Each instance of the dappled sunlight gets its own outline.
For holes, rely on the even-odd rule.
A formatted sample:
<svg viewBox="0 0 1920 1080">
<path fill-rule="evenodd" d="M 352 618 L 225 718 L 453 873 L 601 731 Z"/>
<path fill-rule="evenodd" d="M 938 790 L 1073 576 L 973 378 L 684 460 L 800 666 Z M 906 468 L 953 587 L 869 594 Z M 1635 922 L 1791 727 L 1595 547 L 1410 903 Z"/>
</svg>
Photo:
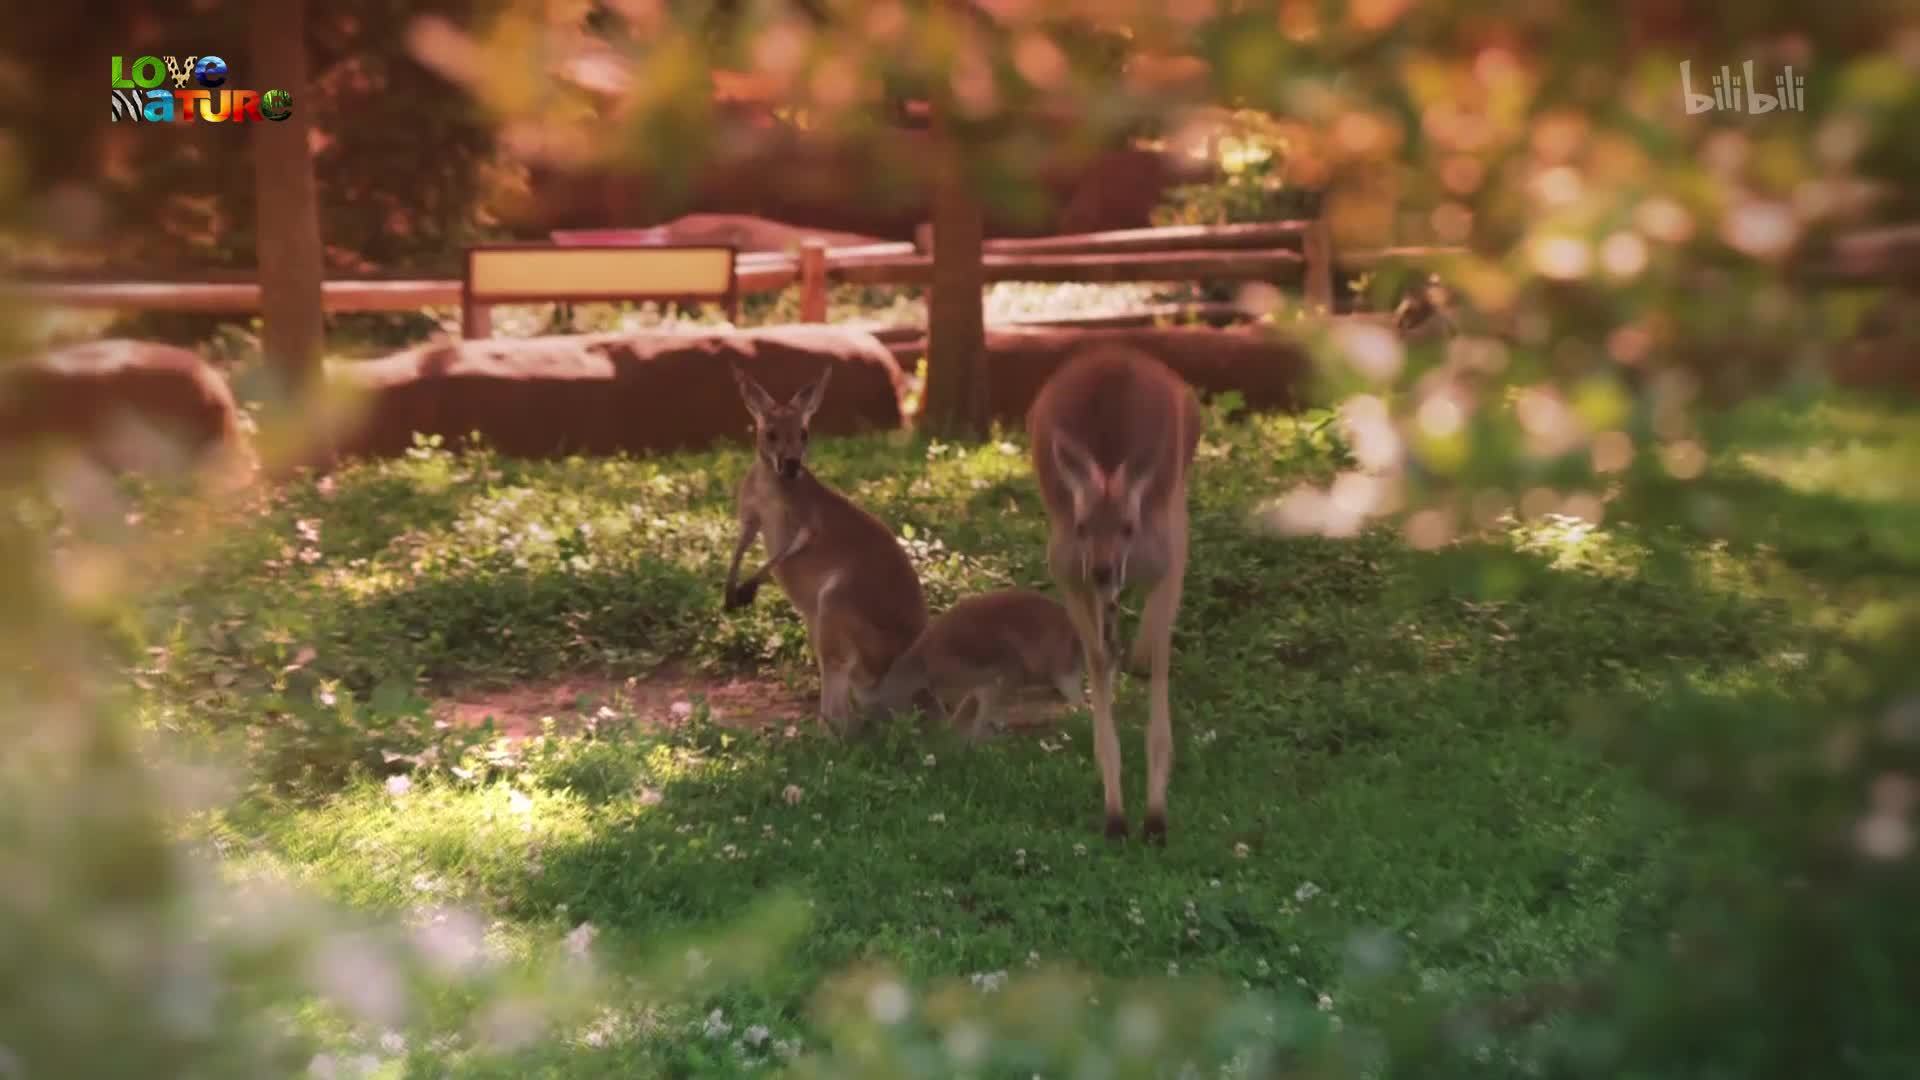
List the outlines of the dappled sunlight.
<svg viewBox="0 0 1920 1080">
<path fill-rule="evenodd" d="M 1913 1072 L 1920 879 L 1920 412 L 1911 400 L 1828 394 L 1828 383 L 1912 382 L 1910 318 L 1920 27 L 1899 0 L 1706 8 L 1373 0 L 739 3 L 239 4 L 195 5 L 233 56 L 278 52 L 275 123 L 166 139 L 140 101 L 181 29 L 149 14 L 47 6 L 2 47 L 23 86 L 114 63 L 114 118 L 51 93 L 0 142 L 0 355 L 26 360 L 0 390 L 0 938 L 0 1077 L 23 1076 L 997 1076 L 1904 1075 Z M 514 423 L 557 423 L 546 446 L 637 445 L 668 430 L 647 409 L 686 409 L 689 433 L 739 435 L 748 411 L 695 387 L 735 354 L 772 376 L 836 340 L 836 399 L 793 436 L 813 471 L 894 533 L 933 610 L 1008 585 L 1057 591 L 1014 378 L 988 387 L 980 322 L 1061 321 L 1035 341 L 1086 340 L 1071 318 L 1154 339 L 1204 396 L 1169 684 L 1122 670 L 1100 735 L 1081 706 L 971 742 L 910 712 L 837 735 L 818 719 L 826 658 L 781 585 L 722 597 L 752 448 L 531 460 L 410 427 L 486 426 L 501 447 L 533 447 Z M 737 249 L 723 314 L 678 302 L 500 303 L 459 283 L 469 246 L 619 231 Z M 615 398 L 571 384 L 581 414 L 528 415 L 573 360 L 538 343 L 561 330 L 659 336 L 685 353 L 621 353 Z M 1092 770 L 1118 736 L 1129 798 L 1146 782 L 1164 846 L 1102 841 Z M 317 468 L 364 418 L 392 457 Z M 888 354 L 928 365 L 896 413 Z M 1171 709 L 1170 822 L 1139 758 L 1165 763 Z M 127 346 L 33 357 L 46 344 L 104 335 Z M 723 342 L 725 325 L 836 324 Z M 840 408 L 883 431 L 825 438 Z M 127 306 L 96 318 L 39 311 L 66 303 Z M 1152 620 L 1126 596 L 1115 641 Z M 865 589 L 836 566 L 817 598 Z M 400 101 L 404 124 L 346 123 Z M 716 365 L 667 387 L 680 356 Z"/>
<path fill-rule="evenodd" d="M 1757 451 L 1739 454 L 1738 463 L 1756 474 L 1778 481 L 1793 491 L 1805 493 L 1828 493 L 1872 502 L 1920 505 L 1920 438 L 1909 435 L 1900 446 L 1871 445 L 1856 438 L 1843 443 L 1784 451 Z M 1891 449 L 1899 456 L 1897 461 L 1889 461 Z"/>
</svg>

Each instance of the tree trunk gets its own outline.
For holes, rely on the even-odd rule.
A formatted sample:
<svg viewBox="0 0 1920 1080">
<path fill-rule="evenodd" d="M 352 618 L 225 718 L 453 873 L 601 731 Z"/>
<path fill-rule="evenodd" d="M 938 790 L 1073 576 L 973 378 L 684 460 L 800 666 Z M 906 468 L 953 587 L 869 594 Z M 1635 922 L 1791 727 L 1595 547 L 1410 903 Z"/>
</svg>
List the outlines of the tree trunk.
<svg viewBox="0 0 1920 1080">
<path fill-rule="evenodd" d="M 933 434 L 954 438 L 979 438 L 987 434 L 990 422 L 982 290 L 984 285 L 983 251 L 984 213 L 967 180 L 962 149 L 949 126 L 942 107 L 934 105 L 932 132 L 939 160 L 935 164 L 932 207 L 931 290 L 928 303 L 929 338 L 928 369 L 922 411 L 922 426 Z"/>
<path fill-rule="evenodd" d="M 308 87 L 305 42 L 305 0 L 283 0 L 258 6 L 253 17 L 251 71 L 258 72 L 262 93 L 271 88 L 286 89 L 293 97 L 292 115 L 282 120 L 252 123 L 256 194 L 256 258 L 264 326 L 261 348 L 268 363 L 279 376 L 280 390 L 292 396 L 316 388 L 321 372 L 324 326 L 322 300 L 323 263 L 315 177 L 308 142 Z"/>
</svg>

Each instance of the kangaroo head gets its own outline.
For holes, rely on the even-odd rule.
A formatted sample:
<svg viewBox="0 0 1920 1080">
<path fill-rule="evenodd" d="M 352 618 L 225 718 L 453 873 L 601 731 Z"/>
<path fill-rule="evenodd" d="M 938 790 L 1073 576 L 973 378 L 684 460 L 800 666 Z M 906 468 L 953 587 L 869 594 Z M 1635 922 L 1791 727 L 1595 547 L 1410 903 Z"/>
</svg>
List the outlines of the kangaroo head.
<svg viewBox="0 0 1920 1080">
<path fill-rule="evenodd" d="M 1061 434 L 1056 434 L 1052 445 L 1054 461 L 1073 499 L 1072 548 L 1077 554 L 1082 579 L 1104 599 L 1112 601 L 1126 585 L 1128 566 L 1141 526 L 1142 504 L 1150 474 L 1132 471 L 1125 462 L 1111 469 L 1103 468 L 1081 444 Z"/>
<path fill-rule="evenodd" d="M 756 454 L 778 476 L 791 479 L 799 474 L 804 462 L 808 441 L 808 424 L 822 402 L 831 371 L 827 369 L 812 383 L 802 389 L 784 404 L 777 401 L 735 364 L 732 370 L 743 400 L 754 419 Z"/>
</svg>

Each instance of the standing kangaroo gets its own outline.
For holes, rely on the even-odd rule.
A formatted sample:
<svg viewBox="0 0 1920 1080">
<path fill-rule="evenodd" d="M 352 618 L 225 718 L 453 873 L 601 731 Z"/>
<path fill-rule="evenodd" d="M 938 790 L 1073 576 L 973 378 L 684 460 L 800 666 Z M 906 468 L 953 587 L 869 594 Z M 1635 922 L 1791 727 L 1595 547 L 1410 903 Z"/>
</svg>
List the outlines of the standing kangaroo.
<svg viewBox="0 0 1920 1080">
<path fill-rule="evenodd" d="M 959 698 L 947 717 L 953 721 L 969 701 L 975 707 L 969 723 L 969 737 L 977 742 L 986 735 L 1001 697 L 1009 691 L 1036 685 L 1053 687 L 1076 708 L 1083 700 L 1084 665 L 1078 632 L 1062 605 L 1042 593 L 1025 589 L 1004 589 L 964 598 L 929 623 L 922 634 L 868 697 L 865 704 L 889 710 L 900 709 L 920 692 L 930 690 L 944 712 L 947 698 Z"/>
<path fill-rule="evenodd" d="M 801 615 L 821 671 L 820 717 L 831 727 L 849 734 L 858 724 L 851 693 L 876 685 L 925 628 L 927 613 L 922 586 L 905 553 L 887 526 L 814 476 L 804 464 L 809 422 L 823 400 L 831 369 L 784 404 L 779 403 L 735 364 L 732 370 L 743 399 L 755 422 L 755 461 L 738 489 L 737 512 L 740 529 L 723 594 L 727 611 L 751 604 L 761 583 L 771 575 Z M 757 536 L 763 536 L 769 561 L 743 581 L 739 577 L 742 558 Z"/>
<path fill-rule="evenodd" d="M 1120 785 L 1121 761 L 1113 717 L 1117 604 L 1122 592 L 1146 593 L 1140 629 L 1131 649 L 1132 667 L 1150 666 L 1147 808 L 1143 831 L 1148 840 L 1164 843 L 1172 742 L 1169 690 L 1172 631 L 1179 608 L 1188 553 L 1188 477 L 1201 435 L 1202 415 L 1194 392 L 1162 362 L 1135 349 L 1111 345 L 1093 347 L 1070 358 L 1043 386 L 1026 415 L 1033 465 L 1050 524 L 1047 561 L 1085 650 L 1090 677 L 1096 753 L 1104 789 L 1107 837 L 1122 840 L 1129 832 Z"/>
</svg>

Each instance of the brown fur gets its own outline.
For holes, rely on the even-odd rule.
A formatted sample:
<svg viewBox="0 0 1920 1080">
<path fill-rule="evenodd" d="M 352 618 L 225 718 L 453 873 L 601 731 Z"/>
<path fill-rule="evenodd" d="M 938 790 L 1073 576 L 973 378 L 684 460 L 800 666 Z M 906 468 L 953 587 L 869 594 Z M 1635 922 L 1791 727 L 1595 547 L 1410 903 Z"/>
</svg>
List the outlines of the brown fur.
<svg viewBox="0 0 1920 1080">
<path fill-rule="evenodd" d="M 740 529 L 723 596 L 729 611 L 751 603 L 761 582 L 771 575 L 802 617 L 821 670 L 820 715 L 828 724 L 850 732 L 857 721 L 851 694 L 876 685 L 925 628 L 927 613 L 921 584 L 903 549 L 885 524 L 815 477 L 804 465 L 809 420 L 823 399 L 830 370 L 784 405 L 776 402 L 744 372 L 734 369 L 741 393 L 755 420 L 756 462 L 739 486 L 737 504 Z M 769 562 L 743 581 L 739 579 L 740 561 L 757 536 L 763 536 Z"/>
<path fill-rule="evenodd" d="M 1128 831 L 1120 785 L 1121 760 L 1112 715 L 1113 680 L 1118 660 L 1110 643 L 1110 623 L 1122 593 L 1146 593 L 1145 609 L 1132 652 L 1134 666 L 1148 666 L 1151 681 L 1147 749 L 1149 773 L 1145 830 L 1150 839 L 1165 838 L 1167 788 L 1172 750 L 1169 692 L 1172 629 L 1178 612 L 1188 552 L 1188 477 L 1201 434 L 1202 414 L 1193 391 L 1163 363 L 1142 351 L 1116 346 L 1095 346 L 1068 360 L 1040 391 L 1027 416 L 1036 479 L 1050 520 L 1048 565 L 1081 637 L 1091 676 L 1096 752 L 1103 782 L 1108 836 L 1123 837 Z"/>
<path fill-rule="evenodd" d="M 1033 590 L 1007 589 L 964 598 L 931 622 L 867 700 L 872 706 L 899 710 L 918 692 L 930 689 L 945 709 L 948 700 L 958 699 L 951 718 L 970 700 L 975 707 L 969 728 L 976 741 L 987 733 L 998 701 L 1005 692 L 1038 685 L 1054 687 L 1074 706 L 1081 704 L 1084 663 L 1078 632 L 1063 605 Z"/>
</svg>

